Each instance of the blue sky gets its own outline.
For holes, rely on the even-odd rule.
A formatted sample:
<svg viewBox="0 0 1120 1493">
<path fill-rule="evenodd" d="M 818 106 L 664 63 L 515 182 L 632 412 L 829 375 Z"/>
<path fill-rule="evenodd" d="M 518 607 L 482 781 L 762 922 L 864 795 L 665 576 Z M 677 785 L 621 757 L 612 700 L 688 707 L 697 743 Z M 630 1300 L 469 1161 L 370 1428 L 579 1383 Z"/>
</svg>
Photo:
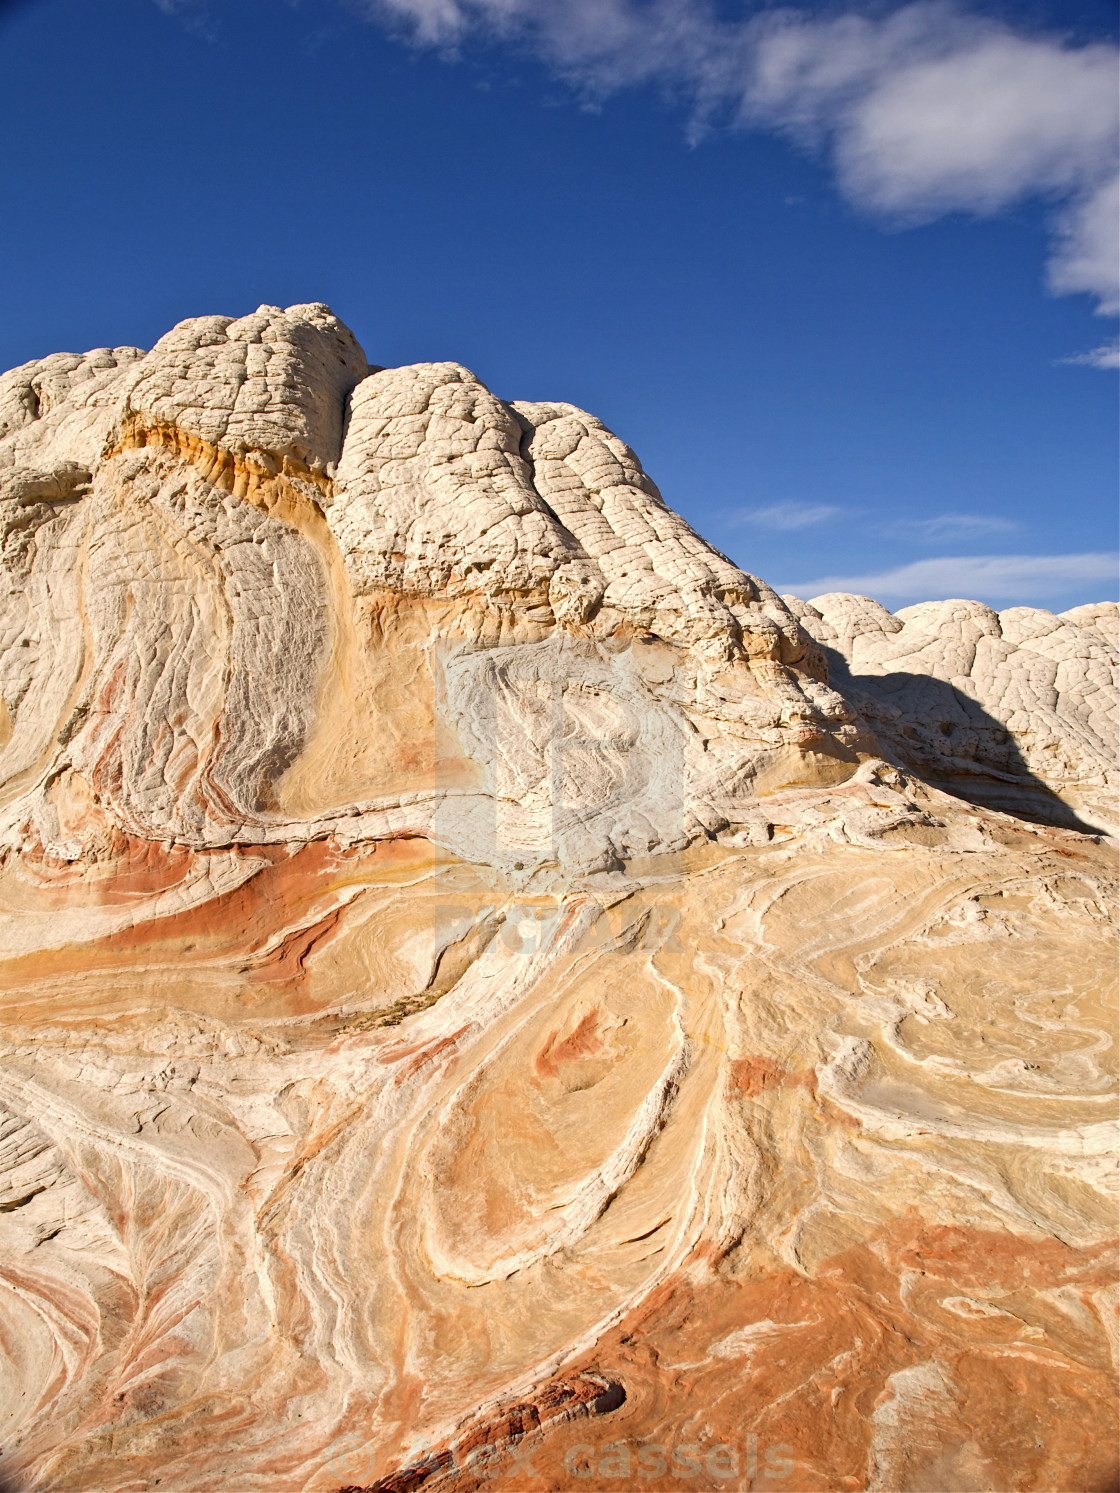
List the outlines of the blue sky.
<svg viewBox="0 0 1120 1493">
<path fill-rule="evenodd" d="M 374 363 L 456 359 L 507 398 L 568 400 L 593 411 L 633 446 L 671 504 L 737 562 L 785 589 L 859 589 L 895 607 L 940 595 L 1063 607 L 1116 596 L 1116 388 L 1103 348 L 1114 335 L 1111 250 L 1100 242 L 1114 155 L 1108 116 L 1117 12 L 1103 0 L 1017 5 L 810 5 L 795 13 L 697 0 L 380 0 L 0 0 L 0 113 L 4 135 L 0 367 L 59 350 L 151 342 L 186 316 L 322 299 L 353 327 Z"/>
</svg>

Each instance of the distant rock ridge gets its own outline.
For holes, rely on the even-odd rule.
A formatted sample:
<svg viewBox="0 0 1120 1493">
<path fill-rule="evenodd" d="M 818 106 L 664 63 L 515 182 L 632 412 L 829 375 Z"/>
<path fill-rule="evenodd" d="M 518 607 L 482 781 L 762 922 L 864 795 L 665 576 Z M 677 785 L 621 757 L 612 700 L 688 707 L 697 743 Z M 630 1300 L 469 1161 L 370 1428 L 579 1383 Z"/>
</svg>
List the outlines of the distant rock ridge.
<svg viewBox="0 0 1120 1493">
<path fill-rule="evenodd" d="M 0 377 L 0 1487 L 24 1493 L 454 1493 L 787 1486 L 841 1493 L 1116 1486 L 1115 848 L 1116 606 L 1102 603 L 1062 614 L 952 600 L 891 612 L 862 596 L 781 597 L 709 545 L 668 507 L 625 443 L 573 405 L 505 402 L 453 362 L 378 369 L 325 305 L 187 320 L 154 346 L 45 357 Z"/>
<path fill-rule="evenodd" d="M 835 592 L 806 602 L 792 595 L 782 598 L 829 655 L 829 681 L 857 707 L 891 757 L 949 792 L 1048 822 L 1075 822 L 1079 813 L 1091 824 L 1115 827 L 1117 790 L 1117 678 L 1118 608 L 1115 602 L 1082 605 L 1056 615 L 1044 609 L 1019 606 L 997 612 L 977 601 L 953 600 L 908 606 L 893 615 L 872 599 Z"/>
</svg>

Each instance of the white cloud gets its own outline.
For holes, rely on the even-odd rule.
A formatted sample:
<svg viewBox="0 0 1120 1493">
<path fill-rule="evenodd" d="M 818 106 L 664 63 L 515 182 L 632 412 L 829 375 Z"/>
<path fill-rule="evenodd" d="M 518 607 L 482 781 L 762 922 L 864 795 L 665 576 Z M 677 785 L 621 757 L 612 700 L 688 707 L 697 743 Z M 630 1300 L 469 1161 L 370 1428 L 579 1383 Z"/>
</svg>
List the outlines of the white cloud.
<svg viewBox="0 0 1120 1493">
<path fill-rule="evenodd" d="M 469 23 L 467 14 L 457 0 L 383 0 L 381 9 L 389 15 L 410 23 L 418 40 L 424 43 L 447 43 L 458 39 Z"/>
<path fill-rule="evenodd" d="M 988 515 L 945 513 L 923 519 L 899 520 L 890 527 L 895 532 L 905 534 L 916 534 L 928 542 L 934 542 L 955 538 L 973 537 L 987 533 L 1008 533 L 1018 526 L 1010 519 Z"/>
<path fill-rule="evenodd" d="M 710 22 L 704 7 L 689 0 L 560 0 L 354 0 L 366 14 L 398 23 L 422 43 L 450 46 L 479 34 L 528 44 L 575 84 L 603 92 L 655 77 L 664 78 L 695 70 L 710 43 Z"/>
<path fill-rule="evenodd" d="M 1092 294 L 1105 314 L 1118 309 L 1116 49 L 1106 44 L 1071 45 L 1058 35 L 1017 29 L 944 0 L 918 0 L 887 15 L 821 14 L 790 9 L 767 12 L 741 22 L 721 22 L 710 0 L 351 0 L 369 13 L 405 26 L 419 43 L 453 45 L 479 34 L 528 46 L 575 85 L 596 93 L 653 80 L 691 99 L 696 124 L 729 109 L 741 125 L 777 129 L 831 156 L 840 190 L 859 208 L 903 225 L 957 211 L 989 216 L 1031 196 L 1053 201 L 1055 240 L 1047 277 L 1054 294 Z"/>
<path fill-rule="evenodd" d="M 963 208 L 982 213 L 996 211 L 1030 193 L 1075 190 L 1094 178 L 1114 156 L 1116 128 L 1115 52 L 1110 46 L 1067 48 L 1052 39 L 1022 37 L 1003 26 L 970 17 L 944 4 L 913 4 L 878 23 L 848 16 L 834 21 L 771 22 L 760 36 L 757 54 L 758 82 L 746 92 L 747 105 L 778 124 L 813 125 L 832 131 L 842 184 L 854 200 L 890 214 L 924 217 Z M 788 50 L 791 31 L 796 33 L 800 65 L 793 75 L 767 64 Z"/>
<path fill-rule="evenodd" d="M 792 531 L 814 526 L 840 515 L 843 510 L 837 506 L 820 504 L 813 505 L 792 501 L 785 501 L 737 514 L 732 522 L 736 525 L 754 525 L 780 531 Z"/>
<path fill-rule="evenodd" d="M 1083 353 L 1071 355 L 1060 360 L 1062 364 L 1083 365 L 1106 370 L 1120 369 L 1120 340 L 1114 340 Z"/>
<path fill-rule="evenodd" d="M 1120 310 L 1120 296 L 1117 289 L 1117 226 L 1120 222 L 1120 176 L 1113 175 L 1092 192 L 1075 200 L 1060 216 L 1058 222 L 1058 242 L 1049 264 L 1050 288 L 1057 294 L 1088 292 L 1099 298 L 1099 309 L 1102 314 L 1117 314 Z"/>
<path fill-rule="evenodd" d="M 1047 278 L 1054 293 L 1090 293 L 1108 315 L 1118 310 L 1117 284 L 1120 262 L 1120 203 L 1117 199 L 1116 48 L 1100 44 L 1072 48 L 1053 36 L 1018 34 L 1009 27 L 933 0 L 920 0 L 879 21 L 852 15 L 823 19 L 782 12 L 755 22 L 756 42 L 742 106 L 744 119 L 775 125 L 802 139 L 828 143 L 842 192 L 857 206 L 905 225 L 957 211 L 989 216 L 1033 195 L 1061 203 Z"/>
<path fill-rule="evenodd" d="M 932 558 L 872 574 L 834 575 L 774 587 L 781 594 L 795 594 L 806 599 L 836 591 L 869 596 L 877 600 L 906 601 L 944 600 L 958 598 L 1020 603 L 1055 597 L 1095 582 L 1110 589 L 1116 586 L 1120 557 L 1113 553 L 1094 552 L 1060 555 L 959 556 Z"/>
</svg>

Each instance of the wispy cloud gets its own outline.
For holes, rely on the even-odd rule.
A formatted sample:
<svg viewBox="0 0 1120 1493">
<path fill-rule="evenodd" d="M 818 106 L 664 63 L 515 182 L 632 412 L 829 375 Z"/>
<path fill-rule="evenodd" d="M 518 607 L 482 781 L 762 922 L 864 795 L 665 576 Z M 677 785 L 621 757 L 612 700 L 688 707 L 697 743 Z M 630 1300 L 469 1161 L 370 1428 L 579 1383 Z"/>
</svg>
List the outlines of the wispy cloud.
<svg viewBox="0 0 1120 1493">
<path fill-rule="evenodd" d="M 832 575 L 776 586 L 780 594 L 795 594 L 807 600 L 831 592 L 847 592 L 897 602 L 961 598 L 1020 603 L 1049 598 L 1095 583 L 1111 588 L 1116 585 L 1120 555 L 1104 552 L 1057 555 L 953 556 L 927 559 L 876 573 Z"/>
<path fill-rule="evenodd" d="M 157 7 L 167 15 L 175 18 L 189 31 L 194 33 L 206 41 L 215 42 L 216 34 L 208 24 L 206 0 L 153 0 Z"/>
<path fill-rule="evenodd" d="M 1095 186 L 1077 193 L 1058 219 L 1058 241 L 1048 267 L 1050 288 L 1057 294 L 1088 292 L 1099 298 L 1099 313 L 1113 315 L 1120 312 L 1120 295 L 1117 288 L 1118 249 L 1117 238 L 1120 219 L 1120 177 L 1111 165 L 1108 175 Z"/>
<path fill-rule="evenodd" d="M 1120 341 L 1114 340 L 1086 352 L 1072 355 L 1059 360 L 1064 364 L 1082 365 L 1102 369 L 1120 369 Z"/>
<path fill-rule="evenodd" d="M 984 534 L 1009 533 L 1017 527 L 1014 521 L 999 516 L 976 514 L 945 513 L 922 519 L 897 520 L 889 526 L 894 534 L 917 537 L 927 542 L 938 542 L 958 538 L 974 538 Z"/>
<path fill-rule="evenodd" d="M 721 21 L 712 0 L 350 0 L 367 15 L 404 29 L 419 43 L 452 48 L 476 36 L 528 47 L 574 85 L 593 95 L 651 81 L 668 88 L 691 104 L 694 134 L 719 117 L 745 127 L 773 129 L 831 160 L 839 189 L 855 206 L 896 226 L 923 222 L 954 211 L 990 216 L 1034 196 L 1054 204 L 1048 284 L 1056 294 L 1088 293 L 1105 315 L 1118 311 L 1116 48 L 1105 44 L 1073 45 L 1060 35 L 1010 25 L 945 0 L 918 0 L 883 16 L 780 9 L 735 22 Z"/>
<path fill-rule="evenodd" d="M 756 526 L 779 531 L 793 531 L 818 525 L 838 516 L 844 511 L 838 506 L 822 504 L 813 505 L 792 501 L 785 501 L 736 514 L 730 522 L 735 526 Z"/>
<path fill-rule="evenodd" d="M 1104 45 L 1071 48 L 1052 36 L 1023 34 L 946 4 L 918 2 L 880 20 L 850 15 L 826 19 L 795 18 L 787 13 L 760 23 L 754 84 L 743 97 L 747 116 L 769 121 L 803 138 L 823 135 L 831 144 L 839 187 L 856 205 L 905 225 L 955 211 L 992 215 L 1031 195 L 1066 200 L 1057 218 L 1048 278 L 1056 293 L 1087 291 L 1098 298 L 1102 312 L 1117 311 L 1116 223 L 1114 214 L 1116 145 L 1115 50 Z"/>
</svg>

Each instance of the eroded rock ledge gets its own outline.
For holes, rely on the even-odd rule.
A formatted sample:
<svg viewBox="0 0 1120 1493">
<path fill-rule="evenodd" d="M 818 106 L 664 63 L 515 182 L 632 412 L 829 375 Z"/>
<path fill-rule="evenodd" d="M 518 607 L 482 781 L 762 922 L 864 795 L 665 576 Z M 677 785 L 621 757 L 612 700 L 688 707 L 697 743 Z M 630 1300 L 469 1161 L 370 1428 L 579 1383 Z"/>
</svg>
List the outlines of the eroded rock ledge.
<svg viewBox="0 0 1120 1493">
<path fill-rule="evenodd" d="M 666 505 L 631 450 L 590 415 L 564 404 L 505 403 L 456 363 L 377 369 L 325 306 L 312 305 L 185 321 L 154 347 L 53 356 L 0 378 L 0 845 L 0 1442 L 7 1485 L 87 1493 L 596 1488 L 769 1487 L 858 1490 L 1104 1488 L 1114 1473 L 1114 855 L 1116 607 L 994 612 L 965 600 L 889 612 L 863 597 L 782 598 L 719 554 Z"/>
</svg>

